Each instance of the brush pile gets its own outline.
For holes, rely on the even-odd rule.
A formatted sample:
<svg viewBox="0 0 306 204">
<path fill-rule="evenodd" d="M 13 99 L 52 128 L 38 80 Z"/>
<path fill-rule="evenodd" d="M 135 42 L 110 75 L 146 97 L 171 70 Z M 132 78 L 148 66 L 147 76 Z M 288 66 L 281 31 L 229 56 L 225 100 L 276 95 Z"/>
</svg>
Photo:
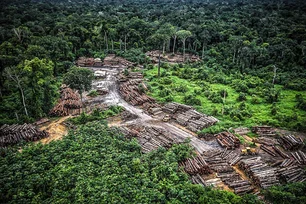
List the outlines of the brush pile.
<svg viewBox="0 0 306 204">
<path fill-rule="evenodd" d="M 41 131 L 33 125 L 29 124 L 17 125 L 19 124 L 10 125 L 6 125 L 6 124 L 0 127 L 0 147 L 5 147 L 7 146 L 16 144 L 22 141 L 26 141 L 27 142 L 32 141 L 36 141 L 40 139 L 48 137 L 50 135 L 45 131 Z"/>
<path fill-rule="evenodd" d="M 240 141 L 236 136 L 229 132 L 222 132 L 220 133 L 215 135 L 217 139 L 217 141 L 220 145 L 220 146 L 224 148 L 231 149 L 239 148 L 240 144 Z"/>
<path fill-rule="evenodd" d="M 60 99 L 57 105 L 50 111 L 49 115 L 54 116 L 66 116 L 70 114 L 73 110 L 78 109 L 78 113 L 79 111 L 79 110 L 82 106 L 80 98 L 78 94 L 70 88 L 65 85 L 64 84 L 61 88 L 60 95 Z"/>
</svg>

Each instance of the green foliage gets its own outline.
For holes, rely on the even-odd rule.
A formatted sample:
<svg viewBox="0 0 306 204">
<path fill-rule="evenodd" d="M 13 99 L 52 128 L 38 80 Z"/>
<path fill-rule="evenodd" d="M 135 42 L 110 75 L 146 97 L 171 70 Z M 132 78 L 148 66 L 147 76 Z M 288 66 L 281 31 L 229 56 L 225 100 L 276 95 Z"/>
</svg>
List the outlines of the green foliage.
<svg viewBox="0 0 306 204">
<path fill-rule="evenodd" d="M 237 101 L 241 101 L 239 102 L 243 101 L 246 101 L 247 97 L 246 99 L 246 94 L 244 93 L 240 93 L 237 99 Z"/>
<path fill-rule="evenodd" d="M 78 90 L 80 92 L 81 96 L 84 91 L 88 91 L 91 89 L 91 85 L 92 81 L 94 78 L 93 72 L 90 70 L 86 68 L 83 68 L 73 67 L 64 75 L 63 82 L 64 84 L 69 85 L 70 88 Z"/>
<path fill-rule="evenodd" d="M 290 204 L 294 203 L 298 204 L 302 204 L 306 202 L 306 182 L 301 182 L 303 183 L 295 183 L 287 184 L 283 186 L 274 186 L 268 189 L 263 191 L 263 194 L 268 201 L 272 203 L 279 204 Z"/>
<path fill-rule="evenodd" d="M 185 104 L 197 106 L 200 106 L 201 104 L 201 100 L 197 99 L 195 95 L 185 95 L 183 99 Z"/>
<path fill-rule="evenodd" d="M 73 118 L 71 118 L 68 120 L 74 124 L 74 125 L 78 125 L 85 124 L 89 122 L 96 121 L 102 121 L 107 118 L 110 117 L 120 114 L 119 113 L 124 109 L 120 106 L 111 106 L 107 109 L 102 111 L 103 110 L 95 109 L 91 114 L 87 114 L 84 112 L 82 112 L 81 115 Z"/>
<path fill-rule="evenodd" d="M 170 202 L 181 203 L 244 203 L 244 199 L 230 192 L 215 190 L 197 185 L 191 184 L 186 174 L 178 170 L 178 162 L 191 155 L 189 144 L 175 145 L 168 150 L 162 148 L 147 154 L 141 154 L 141 148 L 136 139 L 127 140 L 117 129 L 109 128 L 104 124 L 99 122 L 93 122 L 79 127 L 77 131 L 71 132 L 63 140 L 52 142 L 48 145 L 34 144 L 23 148 L 22 152 L 14 151 L 7 151 L 5 157 L 0 157 L 1 172 L 0 187 L 1 202 L 6 203 L 110 203 L 166 203 Z"/>
<path fill-rule="evenodd" d="M 98 96 L 98 92 L 95 90 L 93 90 L 89 92 L 88 95 L 88 96 L 93 97 L 94 97 Z"/>
</svg>

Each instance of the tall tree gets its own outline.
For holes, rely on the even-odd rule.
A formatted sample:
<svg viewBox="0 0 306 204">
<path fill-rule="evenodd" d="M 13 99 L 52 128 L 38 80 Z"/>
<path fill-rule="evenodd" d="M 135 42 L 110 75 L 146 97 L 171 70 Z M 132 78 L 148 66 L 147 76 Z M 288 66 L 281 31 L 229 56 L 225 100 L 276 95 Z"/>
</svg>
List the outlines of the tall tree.
<svg viewBox="0 0 306 204">
<path fill-rule="evenodd" d="M 192 33 L 190 31 L 186 30 L 181 30 L 177 32 L 177 35 L 180 40 L 181 38 L 181 40 L 183 44 L 183 62 L 185 62 L 185 49 L 186 39 L 192 36 Z"/>
<path fill-rule="evenodd" d="M 81 102 L 83 103 L 83 99 L 82 95 L 84 91 L 88 91 L 91 89 L 91 85 L 92 81 L 94 78 L 93 72 L 90 70 L 86 68 L 73 67 L 65 74 L 63 79 L 63 83 L 68 85 L 70 88 L 78 90 L 80 94 L 81 98 Z"/>
<path fill-rule="evenodd" d="M 44 112 L 44 106 L 50 106 L 54 102 L 56 94 L 56 89 L 53 88 L 51 83 L 54 79 L 53 74 L 54 65 L 52 61 L 45 59 L 35 58 L 31 60 L 27 60 L 19 65 L 24 73 L 24 75 L 27 86 L 30 90 L 30 101 L 29 99 L 32 114 L 30 115 L 35 118 L 41 117 L 47 112 Z M 46 97 L 50 98 L 49 101 L 44 100 Z M 46 93 L 48 93 L 52 96 L 46 96 Z"/>
</svg>

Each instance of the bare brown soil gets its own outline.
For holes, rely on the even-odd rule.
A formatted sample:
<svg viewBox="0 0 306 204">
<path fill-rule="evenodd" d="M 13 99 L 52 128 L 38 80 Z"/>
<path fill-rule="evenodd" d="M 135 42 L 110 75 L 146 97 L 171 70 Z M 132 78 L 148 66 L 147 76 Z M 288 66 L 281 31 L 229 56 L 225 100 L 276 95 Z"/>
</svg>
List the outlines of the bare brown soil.
<svg viewBox="0 0 306 204">
<path fill-rule="evenodd" d="M 43 125 L 38 129 L 42 130 L 46 130 L 49 134 L 50 136 L 39 141 L 37 142 L 41 142 L 43 144 L 47 144 L 55 140 L 59 140 L 63 138 L 63 136 L 67 135 L 68 131 L 67 127 L 63 124 L 63 122 L 73 116 L 66 116 L 55 120 Z"/>
</svg>

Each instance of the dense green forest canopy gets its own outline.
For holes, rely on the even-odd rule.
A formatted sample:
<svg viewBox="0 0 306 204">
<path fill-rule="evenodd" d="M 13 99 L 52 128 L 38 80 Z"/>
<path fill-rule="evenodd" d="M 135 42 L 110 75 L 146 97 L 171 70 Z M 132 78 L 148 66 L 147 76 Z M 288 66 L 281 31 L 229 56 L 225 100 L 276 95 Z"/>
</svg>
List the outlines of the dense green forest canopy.
<svg viewBox="0 0 306 204">
<path fill-rule="evenodd" d="M 46 115 L 58 97 L 57 90 L 62 80 L 62 76 L 73 64 L 74 60 L 81 56 L 98 57 L 102 58 L 109 53 L 115 53 L 137 63 L 144 64 L 151 63 L 144 55 L 147 50 L 162 49 L 166 51 L 194 53 L 201 57 L 205 66 L 226 74 L 237 73 L 261 77 L 271 87 L 274 70 L 276 74 L 272 84 L 281 85 L 286 89 L 302 91 L 306 89 L 305 57 L 306 47 L 306 6 L 304 1 L 257 1 L 253 0 L 247 1 L 161 1 L 131 1 L 32 1 L 28 0 L 10 1 L 1 1 L 0 16 L 0 106 L 1 124 L 28 121 Z M 47 66 L 50 72 L 46 75 L 39 71 L 39 67 L 34 68 L 36 79 L 30 80 L 33 74 L 26 71 L 34 65 L 42 67 Z M 305 111 L 305 93 L 299 99 L 298 106 Z M 189 33 L 185 38 L 181 33 Z"/>
</svg>

